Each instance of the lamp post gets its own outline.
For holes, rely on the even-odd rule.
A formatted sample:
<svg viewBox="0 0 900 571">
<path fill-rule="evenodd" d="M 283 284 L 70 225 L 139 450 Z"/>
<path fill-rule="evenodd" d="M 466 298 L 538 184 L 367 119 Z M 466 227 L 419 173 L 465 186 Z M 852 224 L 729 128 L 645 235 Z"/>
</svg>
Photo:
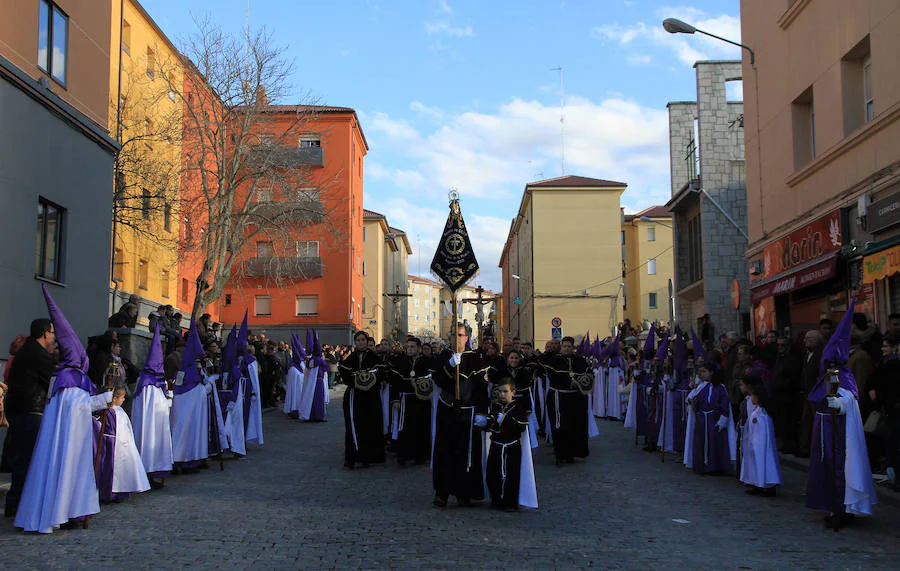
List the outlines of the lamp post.
<svg viewBox="0 0 900 571">
<path fill-rule="evenodd" d="M 670 18 L 663 21 L 663 26 L 666 31 L 672 34 L 682 33 L 689 34 L 699 33 L 747 50 L 750 56 L 750 65 L 755 68 L 755 54 L 751 48 L 745 45 L 699 29 L 678 19 Z"/>
</svg>

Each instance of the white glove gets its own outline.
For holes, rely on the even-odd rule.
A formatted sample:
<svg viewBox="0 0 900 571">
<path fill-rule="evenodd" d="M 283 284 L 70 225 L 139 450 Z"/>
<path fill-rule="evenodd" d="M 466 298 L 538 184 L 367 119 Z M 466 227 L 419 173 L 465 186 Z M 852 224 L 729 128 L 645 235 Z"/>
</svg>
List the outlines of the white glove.
<svg viewBox="0 0 900 571">
<path fill-rule="evenodd" d="M 90 397 L 91 408 L 92 412 L 102 410 L 108 407 L 112 400 L 113 396 L 112 391 L 109 391 L 96 395 Z"/>
<path fill-rule="evenodd" d="M 206 393 L 207 395 L 211 394 L 213 390 L 213 386 L 212 383 L 205 383 L 205 387 Z"/>
<path fill-rule="evenodd" d="M 458 366 L 461 361 L 461 353 L 454 353 L 451 357 L 449 361 L 450 365 L 453 366 Z"/>
<path fill-rule="evenodd" d="M 167 390 L 165 394 L 166 394 L 167 399 L 171 399 L 170 400 L 174 398 L 174 392 L 171 390 Z"/>
<path fill-rule="evenodd" d="M 717 429 L 717 430 L 721 432 L 722 430 L 726 428 L 728 422 L 728 418 L 723 415 L 722 414 L 719 418 L 718 422 L 716 423 Z"/>
<path fill-rule="evenodd" d="M 473 424 L 478 427 L 482 428 L 487 425 L 487 416 L 480 414 L 476 414 L 474 418 Z"/>
<path fill-rule="evenodd" d="M 843 403 L 840 398 L 832 396 L 828 396 L 826 399 L 828 407 L 835 410 L 840 414 L 844 414 L 845 412 Z"/>
<path fill-rule="evenodd" d="M 231 403 L 230 401 L 226 407 L 226 411 L 230 413 L 231 412 L 235 409 L 235 402 L 232 401 Z"/>
</svg>

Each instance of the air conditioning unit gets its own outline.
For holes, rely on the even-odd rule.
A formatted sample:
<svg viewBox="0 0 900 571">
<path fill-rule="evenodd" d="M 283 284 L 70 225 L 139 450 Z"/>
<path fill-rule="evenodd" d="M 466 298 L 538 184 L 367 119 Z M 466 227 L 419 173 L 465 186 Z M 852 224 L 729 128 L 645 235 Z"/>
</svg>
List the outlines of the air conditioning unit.
<svg viewBox="0 0 900 571">
<path fill-rule="evenodd" d="M 867 214 L 867 208 L 870 203 L 870 199 L 869 195 L 863 195 L 858 198 L 857 207 L 857 217 L 865 217 Z"/>
</svg>

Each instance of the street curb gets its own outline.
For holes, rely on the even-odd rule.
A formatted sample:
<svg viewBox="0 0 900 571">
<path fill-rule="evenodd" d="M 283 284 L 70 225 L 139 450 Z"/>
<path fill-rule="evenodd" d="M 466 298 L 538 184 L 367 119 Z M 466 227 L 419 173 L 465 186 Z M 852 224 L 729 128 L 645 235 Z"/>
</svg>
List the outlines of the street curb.
<svg viewBox="0 0 900 571">
<path fill-rule="evenodd" d="M 875 485 L 879 504 L 885 504 L 900 509 L 900 494 L 882 486 Z M 782 466 L 808 473 L 809 469 L 808 461 L 792 456 L 787 456 L 781 453 L 780 458 Z"/>
</svg>

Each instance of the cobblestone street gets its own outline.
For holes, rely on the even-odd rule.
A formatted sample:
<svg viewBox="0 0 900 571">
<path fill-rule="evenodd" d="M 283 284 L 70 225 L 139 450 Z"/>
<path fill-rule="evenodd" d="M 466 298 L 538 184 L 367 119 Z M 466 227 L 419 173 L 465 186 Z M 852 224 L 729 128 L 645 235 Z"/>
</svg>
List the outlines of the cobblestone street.
<svg viewBox="0 0 900 571">
<path fill-rule="evenodd" d="M 342 469 L 343 430 L 340 395 L 335 395 L 329 409 L 330 421 L 323 424 L 300 424 L 272 411 L 264 416 L 266 446 L 249 452 L 247 460 L 226 462 L 224 473 L 215 465 L 200 474 L 174 477 L 167 489 L 144 494 L 123 503 L 106 506 L 90 521 L 90 530 L 65 531 L 46 536 L 17 533 L 5 519 L 0 536 L 5 568 L 139 567 L 308 568 L 433 568 L 446 569 L 594 567 L 598 568 L 773 569 L 854 569 L 897 568 L 900 510 L 886 505 L 877 506 L 876 517 L 837 533 L 824 531 L 820 515 L 802 507 L 805 473 L 785 468 L 786 487 L 774 500 L 746 496 L 733 478 L 697 477 L 670 459 L 661 464 L 658 454 L 647 454 L 634 446 L 632 433 L 611 422 L 600 421 L 601 436 L 592 440 L 590 459 L 559 469 L 554 467 L 551 449 L 543 447 L 535 455 L 540 511 L 510 514 L 483 508 L 432 508 L 430 474 L 426 468 L 389 466 L 352 471 Z"/>
</svg>

